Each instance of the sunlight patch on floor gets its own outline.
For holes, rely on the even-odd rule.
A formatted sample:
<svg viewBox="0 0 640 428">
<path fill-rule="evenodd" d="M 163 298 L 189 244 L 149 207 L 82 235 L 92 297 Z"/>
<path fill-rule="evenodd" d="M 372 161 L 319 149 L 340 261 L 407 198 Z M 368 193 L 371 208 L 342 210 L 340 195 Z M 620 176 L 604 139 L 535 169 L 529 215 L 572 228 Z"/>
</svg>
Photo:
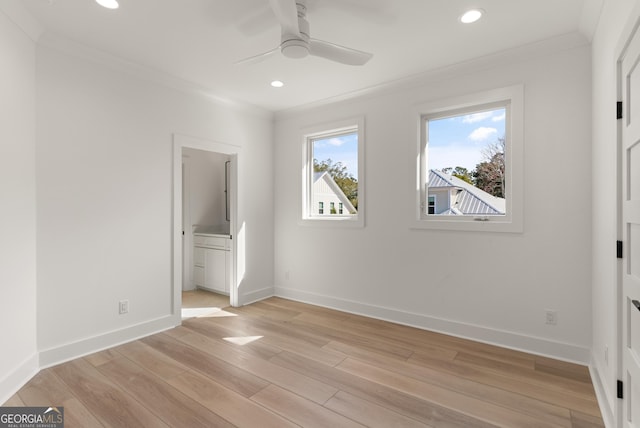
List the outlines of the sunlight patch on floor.
<svg viewBox="0 0 640 428">
<path fill-rule="evenodd" d="M 237 316 L 237 314 L 232 313 L 216 307 L 203 307 L 199 308 L 182 308 L 181 314 L 183 320 L 196 317 L 198 318 L 215 317 L 226 317 Z"/>
<path fill-rule="evenodd" d="M 252 342 L 260 339 L 264 337 L 265 336 L 240 336 L 236 337 L 227 337 L 223 338 L 223 340 L 239 345 L 245 345 Z"/>
</svg>

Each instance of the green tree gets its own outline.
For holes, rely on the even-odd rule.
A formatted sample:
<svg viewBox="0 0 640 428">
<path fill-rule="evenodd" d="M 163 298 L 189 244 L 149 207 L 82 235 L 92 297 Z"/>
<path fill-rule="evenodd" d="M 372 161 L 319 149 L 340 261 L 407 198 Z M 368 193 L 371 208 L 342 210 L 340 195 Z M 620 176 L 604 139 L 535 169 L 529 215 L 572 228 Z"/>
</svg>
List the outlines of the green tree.
<svg viewBox="0 0 640 428">
<path fill-rule="evenodd" d="M 358 204 L 358 184 L 357 179 L 352 176 L 347 170 L 347 167 L 340 162 L 334 162 L 330 159 L 326 159 L 321 161 L 314 159 L 314 172 L 328 172 L 329 174 L 344 193 L 351 203 L 357 210 Z"/>
<path fill-rule="evenodd" d="M 474 184 L 471 171 L 470 173 L 467 168 L 459 166 L 454 167 L 456 168 L 449 167 L 445 168 L 441 171 L 445 173 L 445 174 L 449 174 L 458 178 L 470 184 Z"/>
</svg>

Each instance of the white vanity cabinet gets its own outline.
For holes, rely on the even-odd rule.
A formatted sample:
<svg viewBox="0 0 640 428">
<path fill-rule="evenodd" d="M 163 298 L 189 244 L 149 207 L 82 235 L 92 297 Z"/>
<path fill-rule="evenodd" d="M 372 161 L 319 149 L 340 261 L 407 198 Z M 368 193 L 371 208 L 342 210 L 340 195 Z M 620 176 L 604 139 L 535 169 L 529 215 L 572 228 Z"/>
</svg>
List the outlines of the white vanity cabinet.
<svg viewBox="0 0 640 428">
<path fill-rule="evenodd" d="M 198 233 L 194 233 L 194 282 L 197 287 L 228 295 L 230 291 L 230 236 Z"/>
</svg>

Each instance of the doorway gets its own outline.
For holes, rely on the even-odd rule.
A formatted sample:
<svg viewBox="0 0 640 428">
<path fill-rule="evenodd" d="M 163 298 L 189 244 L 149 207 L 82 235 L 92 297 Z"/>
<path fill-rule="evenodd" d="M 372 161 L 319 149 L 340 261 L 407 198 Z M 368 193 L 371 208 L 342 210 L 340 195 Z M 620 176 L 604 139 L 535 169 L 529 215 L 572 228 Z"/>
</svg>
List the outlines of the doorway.
<svg viewBox="0 0 640 428">
<path fill-rule="evenodd" d="M 198 263 L 193 256 L 194 240 L 202 241 L 203 252 L 198 251 L 197 256 L 199 260 L 206 255 L 214 263 L 221 258 L 216 250 L 221 249 L 225 262 L 221 265 L 227 267 L 225 280 L 228 285 L 228 303 L 232 306 L 239 306 L 237 287 L 237 246 L 234 239 L 237 233 L 238 167 L 239 147 L 222 143 L 174 134 L 173 161 L 173 267 L 172 313 L 177 326 L 181 322 L 183 289 L 193 289 L 196 282 L 204 284 L 204 279 L 193 277 L 205 272 L 206 261 L 202 260 L 202 266 L 193 267 Z M 183 169 L 183 156 L 185 152 L 194 155 L 202 153 L 210 157 L 223 159 L 221 166 L 227 169 L 223 179 L 227 192 L 215 195 L 217 202 L 213 204 L 220 210 L 225 221 L 203 221 L 200 213 L 196 224 L 192 211 L 193 204 L 185 204 L 185 199 L 193 196 L 183 192 L 184 185 L 194 177 Z M 192 277 L 190 272 L 193 268 L 196 272 Z M 216 268 L 219 273 L 220 266 L 218 263 Z M 194 283 L 191 283 L 189 278 L 194 278 Z M 188 170 L 190 161 L 185 165 Z M 203 223 L 220 223 L 218 224 L 201 224 Z M 226 233 L 228 239 L 223 238 Z"/>
</svg>

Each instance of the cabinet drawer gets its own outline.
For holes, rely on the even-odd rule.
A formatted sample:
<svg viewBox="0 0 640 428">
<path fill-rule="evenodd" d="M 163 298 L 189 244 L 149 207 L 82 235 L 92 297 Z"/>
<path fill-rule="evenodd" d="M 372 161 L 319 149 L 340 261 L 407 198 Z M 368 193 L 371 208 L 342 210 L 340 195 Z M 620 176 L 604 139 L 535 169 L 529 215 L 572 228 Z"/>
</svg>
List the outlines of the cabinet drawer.
<svg viewBox="0 0 640 428">
<path fill-rule="evenodd" d="M 205 241 L 204 244 L 208 247 L 213 247 L 223 249 L 228 249 L 228 239 L 220 237 L 205 237 Z"/>
<path fill-rule="evenodd" d="M 230 247 L 229 243 L 230 239 L 226 237 L 216 236 L 198 235 L 194 235 L 194 246 L 212 248 L 228 250 Z"/>
</svg>

